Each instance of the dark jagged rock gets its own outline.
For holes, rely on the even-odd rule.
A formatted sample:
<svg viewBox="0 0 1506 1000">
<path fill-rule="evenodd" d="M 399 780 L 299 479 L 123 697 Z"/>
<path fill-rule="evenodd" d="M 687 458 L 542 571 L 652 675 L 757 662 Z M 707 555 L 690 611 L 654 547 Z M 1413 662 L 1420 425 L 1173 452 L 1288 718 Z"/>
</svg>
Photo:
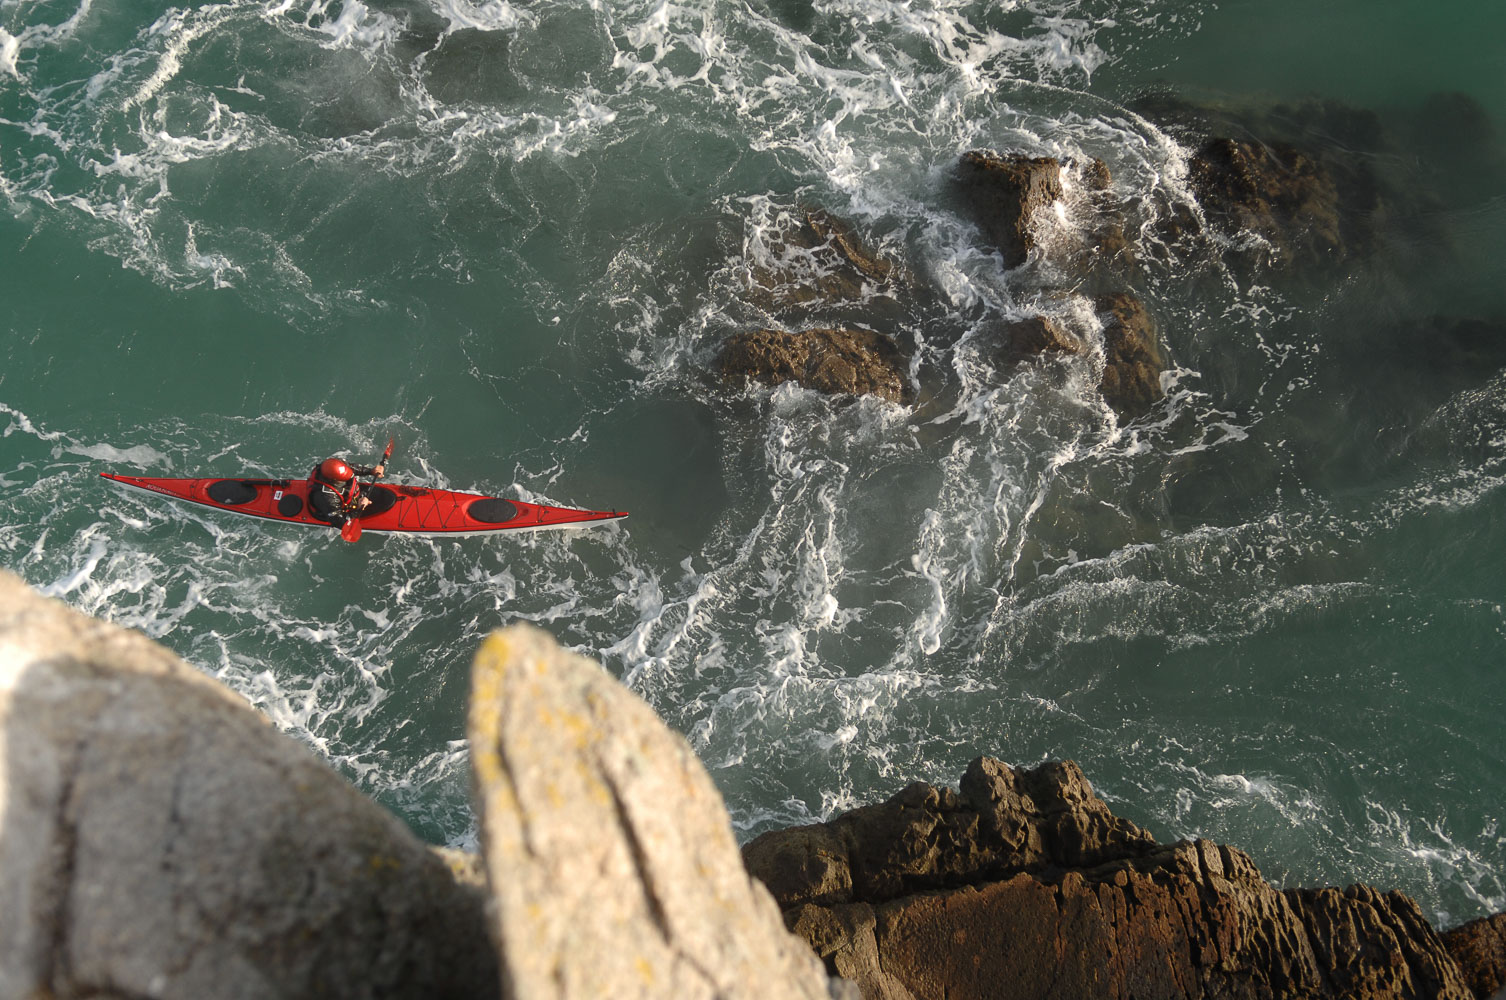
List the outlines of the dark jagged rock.
<svg viewBox="0 0 1506 1000">
<path fill-rule="evenodd" d="M 912 784 L 884 804 L 857 809 L 826 824 L 765 834 L 743 848 L 749 869 L 768 883 L 793 930 L 805 937 L 834 971 L 856 981 L 870 1000 L 1066 997 L 1140 998 L 1469 998 L 1461 973 L 1410 899 L 1365 888 L 1276 891 L 1243 852 L 1203 841 L 1161 847 L 1143 830 L 1109 812 L 1073 763 L 1049 763 L 1025 772 L 984 757 L 972 762 L 957 791 Z"/>
<path fill-rule="evenodd" d="M 895 296 L 914 284 L 902 268 L 870 247 L 851 225 L 819 207 L 800 208 L 791 224 L 778 230 L 769 239 L 767 259 L 753 264 L 748 271 L 749 293 L 753 302 L 763 308 L 776 310 L 813 303 L 856 303 L 871 294 Z"/>
<path fill-rule="evenodd" d="M 1104 320 L 1105 367 L 1101 387 L 1105 399 L 1121 416 L 1133 417 L 1148 411 L 1161 397 L 1160 376 L 1165 367 L 1165 361 L 1160 349 L 1155 324 L 1143 303 L 1132 295 L 1120 292 L 1101 297 L 1095 304 Z"/>
<path fill-rule="evenodd" d="M 1024 263 L 1037 243 L 1034 222 L 1037 214 L 1063 197 L 1061 161 L 1048 157 L 1005 156 L 991 151 L 976 150 L 963 154 L 958 169 L 958 180 L 988 238 L 1002 252 L 1006 267 L 1017 267 Z"/>
<path fill-rule="evenodd" d="M 1442 934 L 1443 943 L 1458 964 L 1467 983 L 1478 1000 L 1489 1000 L 1506 987 L 1506 912 L 1472 921 Z"/>
<path fill-rule="evenodd" d="M 909 389 L 905 357 L 891 338 L 869 330 L 815 328 L 794 333 L 764 329 L 735 334 L 727 339 L 717 359 L 717 367 L 724 378 L 750 378 L 774 386 L 791 380 L 808 388 L 830 393 L 870 394 L 899 403 L 908 399 Z"/>
<path fill-rule="evenodd" d="M 1314 99 L 1256 107 L 1195 104 L 1172 95 L 1158 93 L 1135 101 L 1134 108 L 1163 125 L 1197 151 L 1188 165 L 1192 190 L 1212 231 L 1233 240 L 1234 260 L 1285 270 L 1344 265 L 1378 250 L 1394 227 L 1417 227 L 1436 201 L 1416 171 L 1417 151 L 1399 140 L 1379 113 L 1332 100 Z M 1201 254 L 1208 251 L 1200 219 L 1180 205 L 1163 205 L 1153 228 L 1177 254 Z"/>
</svg>

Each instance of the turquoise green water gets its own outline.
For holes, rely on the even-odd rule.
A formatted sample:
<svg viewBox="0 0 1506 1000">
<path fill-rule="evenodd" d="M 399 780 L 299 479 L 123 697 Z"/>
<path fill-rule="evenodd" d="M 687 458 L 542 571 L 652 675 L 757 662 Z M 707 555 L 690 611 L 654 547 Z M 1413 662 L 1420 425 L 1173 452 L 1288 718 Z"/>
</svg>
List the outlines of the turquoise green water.
<svg viewBox="0 0 1506 1000">
<path fill-rule="evenodd" d="M 1506 662 L 1506 169 L 1505 15 L 1499 5 L 1323 5 L 1185 2 L 610 4 L 231 0 L 200 8 L 0 2 L 0 564 L 82 609 L 143 630 L 233 686 L 434 842 L 471 842 L 463 720 L 468 657 L 489 628 L 529 619 L 606 664 L 688 737 L 724 792 L 740 835 L 823 817 L 922 779 L 952 783 L 973 755 L 1076 758 L 1116 809 L 1166 839 L 1203 835 L 1244 847 L 1278 885 L 1370 883 L 1411 893 L 1445 925 L 1506 907 L 1506 841 L 1497 804 Z M 1063 303 L 1048 273 L 1004 270 L 945 183 L 959 153 L 978 146 L 1106 160 L 1118 195 L 1147 217 L 1182 202 L 1187 137 L 1138 113 L 1149 88 L 1211 102 L 1228 114 L 1316 95 L 1374 113 L 1400 147 L 1375 165 L 1429 193 L 1422 216 L 1341 275 L 1248 278 L 1201 260 L 1149 267 L 1134 288 L 1157 317 L 1173 368 L 1163 406 L 1125 426 L 1097 401 L 1089 360 L 995 374 L 986 336 L 999 319 Z M 395 435 L 394 478 L 633 514 L 603 530 L 500 539 L 337 538 L 184 509 L 106 489 L 95 473 L 290 475 L 333 451 L 369 461 Z M 706 373 L 719 342 L 739 329 L 859 319 L 915 348 L 925 408 L 717 385 Z M 744 287 L 781 219 L 811 201 L 848 219 L 932 290 L 894 307 L 772 312 Z M 1472 340 L 1440 316 L 1483 321 Z"/>
</svg>

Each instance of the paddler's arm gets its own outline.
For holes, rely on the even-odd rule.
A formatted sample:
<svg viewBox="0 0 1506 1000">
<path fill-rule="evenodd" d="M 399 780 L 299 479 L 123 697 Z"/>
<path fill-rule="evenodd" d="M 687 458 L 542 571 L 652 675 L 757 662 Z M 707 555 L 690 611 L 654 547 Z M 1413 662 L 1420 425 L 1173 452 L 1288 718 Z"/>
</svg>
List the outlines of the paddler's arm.
<svg viewBox="0 0 1506 1000">
<path fill-rule="evenodd" d="M 385 470 L 385 466 L 381 464 L 374 467 L 367 467 L 355 465 L 351 465 L 352 472 L 358 477 L 363 476 L 374 476 L 378 478 L 383 477 Z M 346 507 L 347 511 L 362 510 L 372 503 L 359 489 L 356 495 Z"/>
</svg>

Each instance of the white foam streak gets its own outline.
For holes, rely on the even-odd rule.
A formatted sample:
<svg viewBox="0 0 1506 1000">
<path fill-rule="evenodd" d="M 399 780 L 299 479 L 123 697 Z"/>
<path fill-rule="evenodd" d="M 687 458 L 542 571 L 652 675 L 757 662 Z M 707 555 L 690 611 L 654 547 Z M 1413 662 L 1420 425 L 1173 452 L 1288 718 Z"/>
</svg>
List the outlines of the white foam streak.
<svg viewBox="0 0 1506 1000">
<path fill-rule="evenodd" d="M 56 25 L 33 25 L 23 28 L 19 35 L 14 35 L 4 28 L 0 28 L 0 74 L 6 74 L 20 80 L 19 56 L 23 46 L 30 49 L 56 45 L 73 37 L 79 25 L 91 8 L 92 0 L 82 0 L 77 9 L 67 20 Z"/>
<path fill-rule="evenodd" d="M 18 431 L 44 441 L 55 441 L 62 440 L 66 435 L 61 432 L 50 432 L 39 429 L 26 414 L 0 402 L 0 412 L 12 418 L 0 436 L 7 437 Z"/>
<path fill-rule="evenodd" d="M 481 4 L 470 3 L 465 0 L 432 0 L 431 8 L 448 22 L 446 34 L 467 29 L 482 31 L 513 31 L 534 21 L 531 14 L 519 10 L 504 0 L 494 0 Z"/>
<path fill-rule="evenodd" d="M 19 55 L 21 42 L 19 38 L 0 27 L 0 73 L 19 79 L 20 75 L 17 59 Z"/>
<path fill-rule="evenodd" d="M 172 11 L 147 29 L 147 35 L 165 38 L 166 42 L 158 59 L 156 69 L 122 105 L 123 111 L 150 100 L 181 70 L 183 56 L 191 44 L 211 31 L 229 13 L 228 5 L 213 5 L 192 13 L 179 10 Z"/>
</svg>

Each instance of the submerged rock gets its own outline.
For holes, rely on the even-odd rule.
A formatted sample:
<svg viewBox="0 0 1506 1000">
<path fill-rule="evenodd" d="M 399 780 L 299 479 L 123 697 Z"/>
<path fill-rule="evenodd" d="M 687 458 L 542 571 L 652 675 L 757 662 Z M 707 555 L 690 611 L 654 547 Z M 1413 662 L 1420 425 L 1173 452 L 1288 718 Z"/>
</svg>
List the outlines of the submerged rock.
<svg viewBox="0 0 1506 1000">
<path fill-rule="evenodd" d="M 487 937 L 483 896 L 412 835 L 401 821 L 371 802 L 300 744 L 276 731 L 239 697 L 140 634 L 84 617 L 0 571 L 0 939 L 0 996 L 205 998 L 390 997 L 496 997 L 496 959 Z"/>
<path fill-rule="evenodd" d="M 857 303 L 872 295 L 893 297 L 914 290 L 914 282 L 899 265 L 874 250 L 849 223 L 820 208 L 804 207 L 769 236 L 762 259 L 748 267 L 748 289 L 751 300 L 759 307 L 775 311 L 815 303 Z"/>
<path fill-rule="evenodd" d="M 1456 965 L 1410 898 L 1365 888 L 1276 891 L 1243 852 L 1203 841 L 1160 846 L 1143 829 L 1111 814 L 1070 761 L 1020 771 L 986 757 L 971 763 L 958 791 L 915 783 L 884 803 L 855 810 L 828 823 L 762 835 L 743 849 L 749 869 L 769 884 L 789 924 L 812 944 L 833 971 L 858 981 L 865 997 L 888 1000 L 1016 998 L 1430 997 L 1468 1000 L 1470 993 Z"/>
<path fill-rule="evenodd" d="M 1208 217 L 1232 230 L 1251 234 L 1265 242 L 1270 263 L 1289 263 L 1298 258 L 1337 259 L 1348 251 L 1341 232 L 1339 193 L 1333 177 L 1319 162 L 1290 143 L 1262 143 L 1218 137 L 1205 144 L 1191 160 L 1189 177 Z"/>
<path fill-rule="evenodd" d="M 1104 365 L 1099 388 L 1106 402 L 1124 419 L 1132 419 L 1145 413 L 1161 398 L 1160 377 L 1165 367 L 1154 322 L 1142 302 L 1129 293 L 1121 292 L 1100 297 L 1094 304 L 1102 322 Z M 1038 356 L 1057 354 L 1081 354 L 1087 351 L 1087 340 L 1058 318 L 1035 316 L 1005 324 L 998 360 L 1007 366 Z"/>
<path fill-rule="evenodd" d="M 891 338 L 869 330 L 816 328 L 793 333 L 765 329 L 734 334 L 724 343 L 715 365 L 724 379 L 750 378 L 774 386 L 790 381 L 826 393 L 872 394 L 894 402 L 904 402 L 910 394 L 905 356 Z"/>
<path fill-rule="evenodd" d="M 495 905 L 492 927 L 500 951 L 503 992 L 508 997 L 691 1000 L 850 996 L 844 983 L 832 983 L 805 943 L 786 931 L 769 893 L 744 870 L 720 795 L 685 740 L 665 727 L 650 708 L 591 661 L 571 653 L 531 626 L 514 626 L 491 635 L 474 660 L 468 731 L 485 860 Z"/>
<path fill-rule="evenodd" d="M 1314 99 L 1263 106 L 1198 105 L 1170 94 L 1153 94 L 1136 101 L 1135 109 L 1170 129 L 1195 151 L 1189 162 L 1189 182 L 1212 234 L 1219 236 L 1231 262 L 1289 271 L 1346 267 L 1386 246 L 1394 250 L 1411 242 L 1407 230 L 1429 231 L 1427 219 L 1437 200 L 1417 169 L 1419 150 L 1398 136 L 1378 113 L 1332 100 Z M 1180 206 L 1170 207 L 1154 228 L 1181 254 L 1202 255 L 1212 248 L 1200 220 Z"/>
<path fill-rule="evenodd" d="M 1160 377 L 1166 366 L 1160 347 L 1155 324 L 1144 304 L 1131 294 L 1122 292 L 1103 296 L 1095 304 L 1104 322 L 1103 329 L 1105 364 L 1101 387 L 1105 400 L 1123 417 L 1131 418 L 1147 412 L 1162 396 Z"/>
</svg>

